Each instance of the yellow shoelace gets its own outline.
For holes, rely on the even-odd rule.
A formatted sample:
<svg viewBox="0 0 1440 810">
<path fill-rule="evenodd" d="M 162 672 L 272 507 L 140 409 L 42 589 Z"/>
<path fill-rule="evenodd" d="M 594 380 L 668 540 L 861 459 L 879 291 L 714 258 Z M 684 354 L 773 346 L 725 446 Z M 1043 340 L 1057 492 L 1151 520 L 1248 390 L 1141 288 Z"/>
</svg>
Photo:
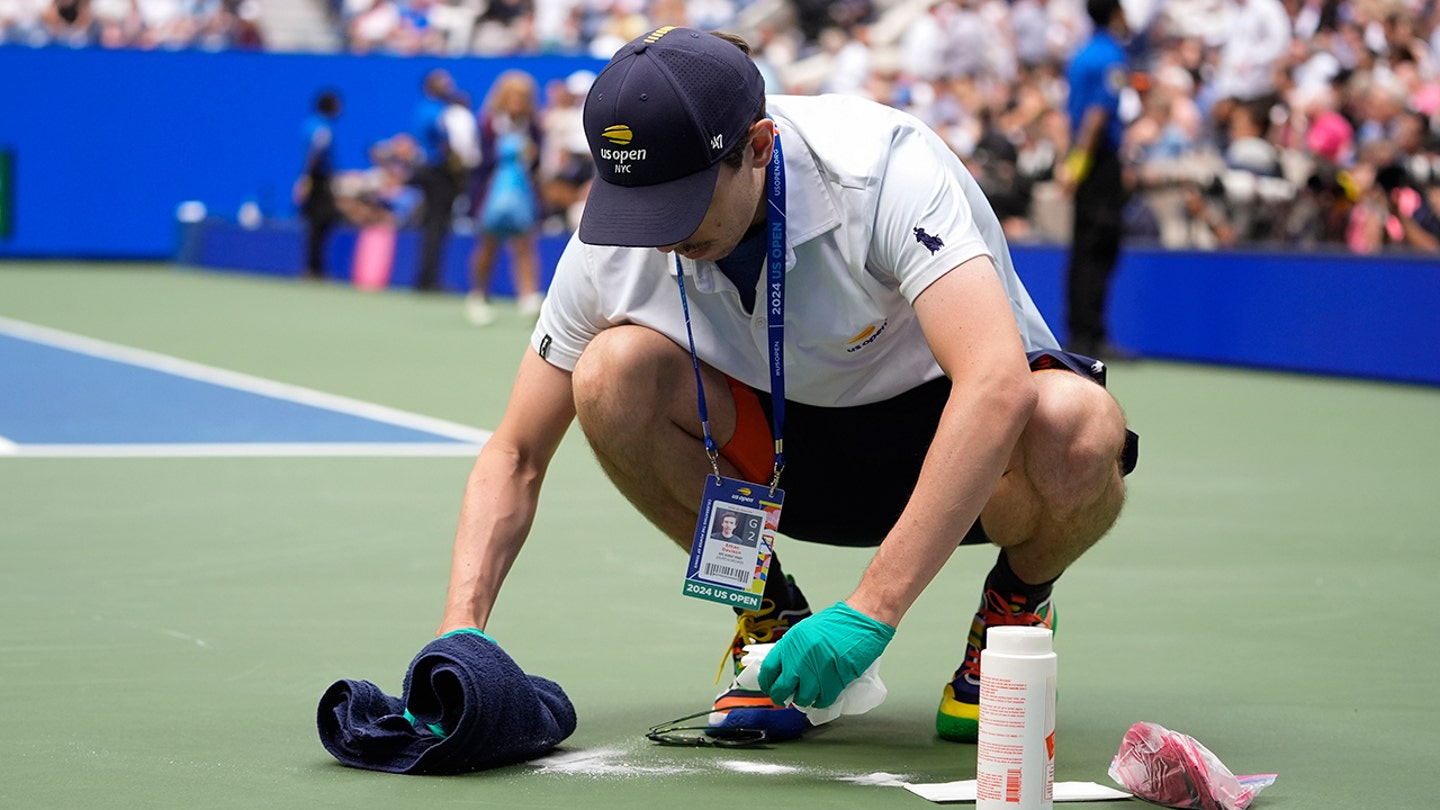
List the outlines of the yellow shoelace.
<svg viewBox="0 0 1440 810">
<path fill-rule="evenodd" d="M 747 611 L 738 615 L 735 635 L 721 660 L 715 683 L 719 683 L 724 674 L 726 662 L 731 661 L 736 668 L 734 674 L 739 675 L 740 666 L 734 656 L 734 651 L 752 643 L 767 643 L 777 640 L 782 631 L 788 628 L 788 624 L 777 617 L 772 616 L 761 618 L 765 614 L 773 612 L 775 608 L 773 600 L 763 598 L 760 611 Z"/>
</svg>

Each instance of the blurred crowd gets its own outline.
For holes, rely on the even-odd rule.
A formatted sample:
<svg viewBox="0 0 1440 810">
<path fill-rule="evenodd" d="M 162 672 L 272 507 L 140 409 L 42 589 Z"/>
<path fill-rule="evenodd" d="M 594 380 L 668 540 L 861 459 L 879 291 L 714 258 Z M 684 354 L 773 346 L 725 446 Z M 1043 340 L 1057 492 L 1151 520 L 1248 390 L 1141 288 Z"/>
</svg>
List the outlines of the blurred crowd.
<svg viewBox="0 0 1440 810">
<path fill-rule="evenodd" d="M 1200 249 L 1257 242 L 1303 246 L 1333 245 L 1362 254 L 1389 248 L 1440 251 L 1440 0 L 1138 0 L 1128 3 L 1132 83 L 1124 92 L 1127 239 Z M 345 0 L 332 9 L 355 52 L 488 54 L 582 52 L 607 59 L 622 43 L 656 26 L 671 24 L 741 32 L 752 42 L 772 92 L 860 94 L 912 112 L 936 129 L 974 172 L 1015 240 L 1068 241 L 1069 213 L 1055 171 L 1070 147 L 1065 113 L 1065 66 L 1091 32 L 1083 0 L 924 0 L 883 5 L 874 0 Z"/>
<path fill-rule="evenodd" d="M 261 10 L 259 0 L 0 0 L 0 45 L 131 48 L 261 49 L 264 43 L 258 23 Z"/>
<path fill-rule="evenodd" d="M 1390 248 L 1440 249 L 1440 0 L 1127 0 L 1132 80 L 1124 95 L 1127 238 L 1200 249 L 1255 242 L 1304 246 L 1333 245 L 1361 253 Z M 322 0 L 346 48 L 354 53 L 495 55 L 578 52 L 606 59 L 624 42 L 662 24 L 735 31 L 751 41 L 771 92 L 860 94 L 913 113 L 937 130 L 974 172 L 1015 240 L 1068 241 L 1068 203 L 1055 174 L 1068 149 L 1065 66 L 1091 32 L 1083 0 Z M 149 47 L 260 47 L 258 0 L 0 0 L 0 39 L 7 42 Z M 574 94 L 561 81 L 539 92 L 536 120 L 556 119 L 559 133 L 538 133 L 536 194 L 551 193 L 540 221 L 555 230 L 567 224 L 584 188 L 558 188 L 549 178 L 577 174 L 558 165 L 585 159 L 573 121 Z"/>
</svg>

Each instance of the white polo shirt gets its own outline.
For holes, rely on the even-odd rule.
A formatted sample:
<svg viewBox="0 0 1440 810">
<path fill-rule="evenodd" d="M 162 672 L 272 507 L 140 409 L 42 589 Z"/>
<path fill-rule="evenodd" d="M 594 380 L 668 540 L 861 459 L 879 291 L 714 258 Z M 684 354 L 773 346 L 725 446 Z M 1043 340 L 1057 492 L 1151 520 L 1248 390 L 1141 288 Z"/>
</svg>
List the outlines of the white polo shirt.
<svg viewBox="0 0 1440 810">
<path fill-rule="evenodd" d="M 882 401 L 943 375 L 924 337 L 913 306 L 914 298 L 945 273 L 975 256 L 990 256 L 1005 286 L 1026 351 L 1059 347 L 1017 276 L 997 218 L 973 178 L 937 135 L 912 115 L 852 96 L 813 96 L 768 96 L 767 107 L 780 132 L 786 173 L 787 243 L 785 303 L 785 379 L 787 399 L 817 406 L 852 406 Z M 655 249 L 596 246 L 583 243 L 574 235 L 561 257 L 531 343 L 553 366 L 572 371 L 589 341 L 607 327 L 628 324 L 647 326 L 683 346 L 688 345 L 674 258 Z M 759 291 L 754 314 L 745 312 L 735 287 L 713 262 L 681 259 L 696 348 L 699 359 L 755 389 L 770 390 L 764 289 Z"/>
</svg>

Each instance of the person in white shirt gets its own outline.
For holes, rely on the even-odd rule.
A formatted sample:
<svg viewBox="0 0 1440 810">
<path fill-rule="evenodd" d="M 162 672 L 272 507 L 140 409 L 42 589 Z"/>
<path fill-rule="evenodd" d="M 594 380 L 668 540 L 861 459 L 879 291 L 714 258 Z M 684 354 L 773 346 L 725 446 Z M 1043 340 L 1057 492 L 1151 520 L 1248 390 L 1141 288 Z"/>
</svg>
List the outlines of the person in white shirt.
<svg viewBox="0 0 1440 810">
<path fill-rule="evenodd" d="M 737 672 L 745 643 L 778 640 L 758 674 L 764 692 L 731 687 L 715 701 L 708 734 L 759 728 L 771 741 L 799 735 L 807 721 L 795 705 L 826 707 L 879 656 L 912 603 L 962 542 L 1000 545 L 961 668 L 945 686 L 936 727 L 946 739 L 974 739 L 978 692 L 972 681 L 987 625 L 1053 623 L 1049 591 L 1055 579 L 1116 521 L 1137 446 L 1117 403 L 1103 386 L 1103 364 L 1063 353 L 1015 273 L 999 224 L 970 174 L 932 131 L 907 114 L 856 97 L 765 97 L 761 77 L 739 39 L 667 26 L 622 47 L 587 94 L 583 121 L 598 173 L 581 221 L 559 264 L 501 423 L 477 459 L 462 507 L 442 632 L 487 626 L 499 590 L 530 529 L 548 462 L 574 418 L 612 481 L 651 522 L 683 548 L 704 541 L 702 495 L 728 478 L 748 493 L 778 486 L 785 493 L 779 533 L 794 540 L 879 548 L 858 587 L 848 599 L 813 615 L 799 590 L 771 558 L 759 609 L 741 613 L 734 645 Z"/>
<path fill-rule="evenodd" d="M 1274 65 L 1285 55 L 1292 38 L 1292 22 L 1281 0 L 1237 0 L 1237 6 L 1226 29 L 1226 37 L 1215 72 L 1214 89 L 1217 99 L 1244 102 L 1268 97 L 1275 92 Z"/>
</svg>

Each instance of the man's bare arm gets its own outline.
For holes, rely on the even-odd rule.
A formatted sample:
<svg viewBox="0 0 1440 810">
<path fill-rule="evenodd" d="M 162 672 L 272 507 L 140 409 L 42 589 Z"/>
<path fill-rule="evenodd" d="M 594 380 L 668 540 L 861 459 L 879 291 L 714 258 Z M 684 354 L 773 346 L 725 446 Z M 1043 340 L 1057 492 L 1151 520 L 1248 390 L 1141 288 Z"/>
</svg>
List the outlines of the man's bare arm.
<svg viewBox="0 0 1440 810">
<path fill-rule="evenodd" d="M 855 593 L 846 602 L 855 609 L 893 627 L 943 566 L 995 490 L 1038 399 L 1008 297 L 989 258 L 979 257 L 963 263 L 926 289 L 914 302 L 927 340 L 953 386 L 909 504 L 876 553 Z"/>
<path fill-rule="evenodd" d="M 466 627 L 485 628 L 500 588 L 530 531 L 546 469 L 575 414 L 570 374 L 551 365 L 528 348 L 521 364 L 502 422 L 480 453 L 468 479 L 453 551 L 451 575 L 444 617 L 439 628 L 439 634 Z"/>
</svg>

